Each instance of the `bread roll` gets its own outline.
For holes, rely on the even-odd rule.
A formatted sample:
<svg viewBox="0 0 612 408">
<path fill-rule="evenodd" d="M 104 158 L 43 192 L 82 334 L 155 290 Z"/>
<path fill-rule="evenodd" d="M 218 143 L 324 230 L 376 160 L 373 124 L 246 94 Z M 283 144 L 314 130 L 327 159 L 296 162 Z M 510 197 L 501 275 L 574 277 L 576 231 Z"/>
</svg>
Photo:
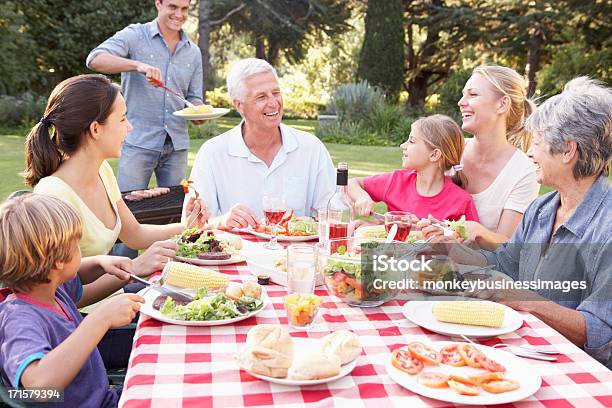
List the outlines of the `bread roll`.
<svg viewBox="0 0 612 408">
<path fill-rule="evenodd" d="M 254 327 L 248 332 L 246 342 L 246 347 L 237 354 L 237 361 L 242 368 L 252 373 L 264 375 L 276 378 L 286 377 L 289 369 L 293 361 L 293 342 L 287 330 L 279 325 L 263 324 Z"/>
<path fill-rule="evenodd" d="M 262 287 L 258 283 L 250 281 L 248 281 L 242 284 L 242 291 L 245 296 L 248 296 L 256 299 L 260 299 L 261 297 L 262 291 Z"/>
<path fill-rule="evenodd" d="M 361 354 L 362 348 L 358 336 L 353 332 L 345 330 L 341 330 L 330 334 L 320 339 L 321 344 L 320 347 L 320 351 L 324 354 L 339 356 L 342 365 L 346 364 L 356 359 Z"/>
<path fill-rule="evenodd" d="M 226 290 L 225 294 L 229 297 L 233 299 L 239 299 L 244 295 L 243 291 L 242 286 L 235 284 L 230 284 Z"/>
<path fill-rule="evenodd" d="M 325 354 L 313 354 L 306 357 L 297 364 L 293 371 L 292 379 L 297 380 L 317 380 L 336 376 L 340 373 L 341 365 L 341 361 L 339 357 L 335 355 Z"/>
<path fill-rule="evenodd" d="M 246 342 L 246 347 L 261 347 L 275 350 L 287 356 L 292 359 L 293 355 L 293 342 L 287 330 L 283 327 L 279 325 L 267 324 L 262 324 L 254 327 L 248 332 Z"/>
<path fill-rule="evenodd" d="M 247 347 L 237 354 L 237 360 L 239 365 L 244 369 L 252 373 L 263 375 L 276 378 L 282 378 L 287 376 L 289 367 L 292 365 L 292 357 L 269 348 L 256 346 L 254 347 Z"/>
<path fill-rule="evenodd" d="M 230 249 L 235 250 L 237 251 L 242 249 L 243 245 L 242 238 L 236 235 L 229 234 L 225 234 L 218 236 L 218 238 L 216 238 L 230 247 Z"/>
</svg>

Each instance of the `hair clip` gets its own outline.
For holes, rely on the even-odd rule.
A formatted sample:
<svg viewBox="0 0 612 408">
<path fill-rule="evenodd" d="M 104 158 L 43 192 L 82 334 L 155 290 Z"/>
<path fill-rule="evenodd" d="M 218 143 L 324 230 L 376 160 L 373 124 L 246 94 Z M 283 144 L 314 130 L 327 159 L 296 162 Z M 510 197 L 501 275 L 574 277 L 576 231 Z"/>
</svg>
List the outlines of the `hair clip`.
<svg viewBox="0 0 612 408">
<path fill-rule="evenodd" d="M 463 170 L 464 166 L 461 164 L 457 164 L 459 165 L 453 165 L 452 168 L 455 172 Z"/>
<path fill-rule="evenodd" d="M 49 127 L 52 125 L 51 121 L 47 118 L 43 116 L 40 120 L 39 122 L 44 125 L 44 126 Z"/>
</svg>

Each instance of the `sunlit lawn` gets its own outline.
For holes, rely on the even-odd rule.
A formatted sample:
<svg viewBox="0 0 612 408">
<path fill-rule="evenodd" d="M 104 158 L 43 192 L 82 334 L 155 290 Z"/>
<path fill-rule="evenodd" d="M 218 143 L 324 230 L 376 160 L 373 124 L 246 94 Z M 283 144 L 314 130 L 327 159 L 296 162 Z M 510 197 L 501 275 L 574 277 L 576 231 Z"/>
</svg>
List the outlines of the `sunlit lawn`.
<svg viewBox="0 0 612 408">
<path fill-rule="evenodd" d="M 334 163 L 341 161 L 347 161 L 350 166 L 350 175 L 355 176 L 364 176 L 383 171 L 388 171 L 398 167 L 401 162 L 398 148 L 386 147 L 362 146 L 327 144 Z M 24 146 L 26 129 L 0 132 L 0 176 L 3 180 L 0 184 L 0 200 L 4 200 L 11 192 L 26 188 L 19 173 L 24 169 Z M 304 131 L 313 132 L 317 122 L 313 120 L 287 120 L 283 122 Z M 224 118 L 219 120 L 217 124 L 220 132 L 224 132 L 239 123 L 239 118 Z M 189 173 L 197 152 L 204 140 L 196 139 L 191 141 L 189 157 Z M 117 160 L 110 160 L 111 164 L 116 171 Z"/>
<path fill-rule="evenodd" d="M 398 168 L 401 163 L 401 157 L 398 147 L 389 147 L 346 145 L 328 143 L 326 145 L 334 162 L 345 161 L 349 163 L 350 175 L 354 177 L 359 176 L 365 176 Z M 16 190 L 25 189 L 22 178 L 19 174 L 24 169 L 24 147 L 26 128 L 16 130 L 0 130 L 0 176 L 1 180 L 0 187 L 0 200 L 4 200 L 10 193 Z M 304 131 L 313 132 L 317 122 L 313 120 L 285 120 L 284 123 Z M 239 118 L 223 118 L 218 120 L 217 125 L 220 133 L 229 129 L 239 122 Z M 204 141 L 203 139 L 191 140 L 189 159 L 189 173 L 197 152 Z M 117 160 L 111 160 L 111 164 L 116 171 Z M 541 193 L 549 191 L 546 187 L 542 187 Z"/>
</svg>

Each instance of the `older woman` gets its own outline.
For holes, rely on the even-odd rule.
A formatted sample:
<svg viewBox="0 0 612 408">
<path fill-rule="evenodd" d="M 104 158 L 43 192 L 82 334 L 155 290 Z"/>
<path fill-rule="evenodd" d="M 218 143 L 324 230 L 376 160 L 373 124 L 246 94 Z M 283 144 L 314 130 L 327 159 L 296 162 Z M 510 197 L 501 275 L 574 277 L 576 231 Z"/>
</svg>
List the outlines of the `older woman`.
<svg viewBox="0 0 612 408">
<path fill-rule="evenodd" d="M 493 264 L 501 271 L 518 280 L 537 284 L 534 289 L 538 296 L 515 290 L 521 297 L 503 302 L 514 308 L 532 313 L 610 368 L 612 364 L 612 302 L 610 298 L 612 291 L 612 189 L 607 178 L 612 157 L 612 91 L 587 77 L 579 77 L 569 82 L 562 93 L 547 100 L 527 121 L 527 128 L 534 134 L 534 143 L 528 154 L 536 164 L 538 181 L 557 190 L 539 198 L 528 207 L 521 222 L 509 242 L 498 247 L 495 252 L 476 252 L 463 247 L 454 246 L 450 251 L 453 258 L 461 263 Z M 546 297 L 545 301 L 533 301 L 539 296 Z"/>
</svg>

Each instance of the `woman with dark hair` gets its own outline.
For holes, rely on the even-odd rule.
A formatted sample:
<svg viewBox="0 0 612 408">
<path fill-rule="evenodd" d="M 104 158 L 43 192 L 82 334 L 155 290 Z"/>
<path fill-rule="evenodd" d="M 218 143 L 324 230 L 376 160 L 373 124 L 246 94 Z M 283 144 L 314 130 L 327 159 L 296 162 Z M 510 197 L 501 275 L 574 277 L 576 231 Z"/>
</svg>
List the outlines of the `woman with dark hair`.
<svg viewBox="0 0 612 408">
<path fill-rule="evenodd" d="M 164 264 L 175 255 L 177 248 L 175 242 L 166 239 L 175 234 L 180 234 L 185 226 L 180 223 L 165 225 L 147 225 L 138 223 L 122 198 L 113 172 L 106 160 L 120 156 L 122 142 L 132 128 L 126 117 L 126 104 L 118 86 L 102 75 L 92 74 L 72 77 L 59 84 L 51 93 L 44 115 L 27 136 L 25 180 L 36 192 L 55 196 L 73 205 L 83 219 L 84 229 L 80 246 L 83 257 L 108 254 L 118 237 L 132 249 L 150 248 L 133 261 L 133 270 L 140 275 L 146 275 L 163 268 Z M 79 306 L 87 305 L 104 298 L 122 287 L 126 283 L 110 275 L 97 284 L 85 285 L 82 299 Z M 193 199 L 187 207 L 185 217 L 189 225 L 203 225 L 207 218 L 206 209 L 200 200 Z"/>
</svg>

